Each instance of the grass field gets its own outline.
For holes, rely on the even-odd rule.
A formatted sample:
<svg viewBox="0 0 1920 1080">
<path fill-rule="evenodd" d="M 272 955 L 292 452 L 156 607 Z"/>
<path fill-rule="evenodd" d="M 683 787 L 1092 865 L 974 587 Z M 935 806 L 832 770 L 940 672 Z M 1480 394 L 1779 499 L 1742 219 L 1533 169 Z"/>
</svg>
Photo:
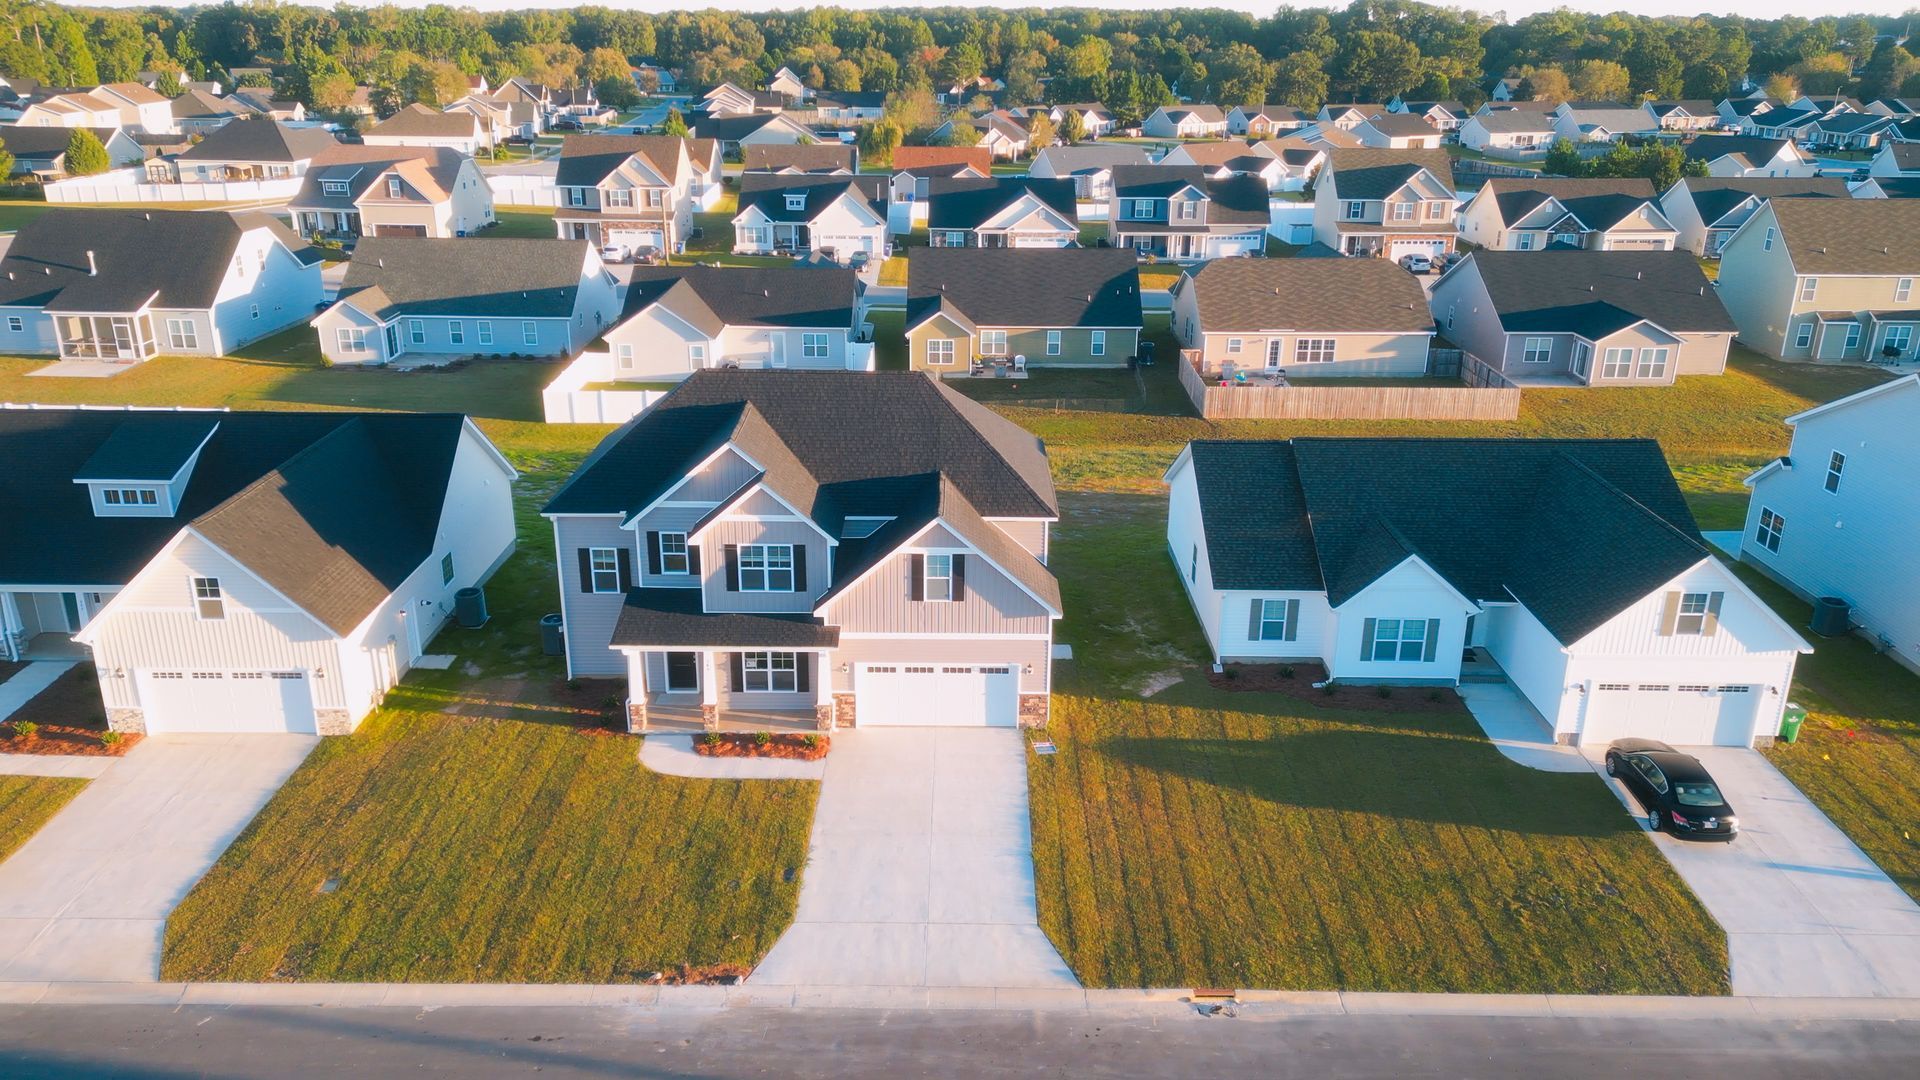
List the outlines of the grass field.
<svg viewBox="0 0 1920 1080">
<path fill-rule="evenodd" d="M 1031 759 L 1030 782 L 1040 922 L 1082 982 L 1096 986 L 1226 986 L 1321 990 L 1710 994 L 1728 992 L 1726 942 L 1697 902 L 1596 777 L 1531 771 L 1500 758 L 1465 712 L 1342 712 L 1277 695 L 1216 691 L 1198 677 L 1205 648 L 1164 553 L 1162 506 L 1153 496 L 1069 495 L 1052 550 L 1068 614 L 1058 630 L 1077 658 L 1060 666 L 1049 729 L 1059 753 Z M 1147 700 L 1138 691 L 1181 679 Z"/>
<path fill-rule="evenodd" d="M 549 239 L 555 237 L 554 208 L 530 207 L 514 207 L 510 209 L 496 209 L 497 224 L 492 228 L 479 231 L 476 235 L 480 238 L 489 239 L 520 238 Z"/>
<path fill-rule="evenodd" d="M 14 200 L 0 200 L 0 232 L 15 232 L 25 223 L 35 219 L 50 209 L 50 204 L 36 201 Z"/>
<path fill-rule="evenodd" d="M 88 781 L 80 778 L 0 775 L 0 863 L 23 845 L 49 820 L 85 787 Z"/>
</svg>

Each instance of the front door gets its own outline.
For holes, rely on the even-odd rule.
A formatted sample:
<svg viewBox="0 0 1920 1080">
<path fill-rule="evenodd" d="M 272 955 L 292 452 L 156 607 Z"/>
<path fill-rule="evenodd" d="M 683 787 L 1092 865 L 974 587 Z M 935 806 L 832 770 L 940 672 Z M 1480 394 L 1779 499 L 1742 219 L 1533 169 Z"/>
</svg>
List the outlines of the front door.
<svg viewBox="0 0 1920 1080">
<path fill-rule="evenodd" d="M 1266 358 L 1266 368 L 1269 373 L 1276 372 L 1281 368 L 1283 344 L 1281 340 L 1273 339 L 1268 342 Z"/>
<path fill-rule="evenodd" d="M 69 632 L 76 632 L 83 628 L 84 624 L 82 619 L 78 593 L 63 593 L 61 596 Z"/>
<path fill-rule="evenodd" d="M 668 652 L 666 656 L 666 691 L 676 693 L 687 693 L 699 691 L 698 658 L 697 654 L 689 652 Z"/>
<path fill-rule="evenodd" d="M 1583 381 L 1587 379 L 1590 366 L 1591 352 L 1590 348 L 1585 342 L 1576 342 L 1574 348 L 1571 364 L 1572 373 Z"/>
</svg>

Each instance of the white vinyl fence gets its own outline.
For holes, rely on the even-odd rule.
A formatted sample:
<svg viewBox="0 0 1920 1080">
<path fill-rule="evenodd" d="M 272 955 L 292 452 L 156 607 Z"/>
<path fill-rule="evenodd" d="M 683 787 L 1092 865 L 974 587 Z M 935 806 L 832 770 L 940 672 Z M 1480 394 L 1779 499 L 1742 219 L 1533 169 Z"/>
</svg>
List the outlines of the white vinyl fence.
<svg viewBox="0 0 1920 1080">
<path fill-rule="evenodd" d="M 584 389 L 590 384 L 610 381 L 613 375 L 613 355 L 607 352 L 585 352 L 570 365 L 543 391 L 544 420 L 549 423 L 583 423 L 616 424 L 623 423 L 642 412 L 665 396 L 668 391 L 659 389 L 613 390 Z"/>
<path fill-rule="evenodd" d="M 553 175 L 531 174 L 491 174 L 486 177 L 496 207 L 518 206 L 557 207 L 561 205 L 559 188 L 555 187 Z"/>
<path fill-rule="evenodd" d="M 1270 235 L 1285 243 L 1301 245 L 1311 242 L 1314 211 L 1314 203 L 1275 199 L 1270 202 Z"/>
<path fill-rule="evenodd" d="M 200 181 L 160 184 L 147 182 L 144 169 L 121 169 L 94 176 L 73 178 L 47 183 L 44 187 L 46 201 L 54 204 L 115 202 L 149 204 L 204 202 L 265 203 L 290 199 L 299 192 L 303 181 L 298 176 L 255 181 Z"/>
</svg>

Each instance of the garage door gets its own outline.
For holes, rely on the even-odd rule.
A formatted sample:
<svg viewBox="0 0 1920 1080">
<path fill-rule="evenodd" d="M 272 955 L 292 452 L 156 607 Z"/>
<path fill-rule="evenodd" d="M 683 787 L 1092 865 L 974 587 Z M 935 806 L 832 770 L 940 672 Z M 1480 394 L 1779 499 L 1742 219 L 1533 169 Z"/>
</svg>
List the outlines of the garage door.
<svg viewBox="0 0 1920 1080">
<path fill-rule="evenodd" d="M 664 246 L 663 234 L 661 230 L 608 229 L 607 234 L 608 238 L 607 243 L 624 243 L 630 248 L 653 247 L 657 249 Z"/>
<path fill-rule="evenodd" d="M 1582 745 L 1599 746 L 1620 738 L 1652 738 L 1674 745 L 1750 745 L 1755 715 L 1764 695 L 1753 685 L 1627 684 L 1598 684 L 1591 696 L 1581 738 Z"/>
<path fill-rule="evenodd" d="M 149 733 L 312 733 L 317 732 L 308 676 L 302 671 L 141 670 L 136 679 Z"/>
<path fill-rule="evenodd" d="M 1666 241 L 1654 239 L 1617 239 L 1610 242 L 1609 250 L 1664 250 L 1668 247 Z"/>
<path fill-rule="evenodd" d="M 858 726 L 990 726 L 1009 727 L 1017 725 L 1017 677 L 1011 665 L 927 664 L 862 665 L 856 679 Z"/>
<path fill-rule="evenodd" d="M 373 227 L 370 234 L 380 237 L 391 238 L 407 237 L 416 238 L 423 238 L 427 236 L 427 227 L 423 225 L 379 225 Z"/>
<path fill-rule="evenodd" d="M 1390 242 L 1388 254 L 1390 259 L 1396 261 L 1405 255 L 1414 254 L 1438 255 L 1444 252 L 1446 244 L 1444 240 L 1421 241 L 1411 241 L 1398 240 Z"/>
</svg>

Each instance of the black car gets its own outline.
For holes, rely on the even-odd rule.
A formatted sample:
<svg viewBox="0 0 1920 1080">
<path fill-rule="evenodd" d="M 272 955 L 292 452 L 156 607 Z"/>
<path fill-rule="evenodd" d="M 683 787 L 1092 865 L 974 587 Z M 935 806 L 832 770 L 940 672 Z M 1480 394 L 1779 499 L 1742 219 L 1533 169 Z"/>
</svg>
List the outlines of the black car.
<svg viewBox="0 0 1920 1080">
<path fill-rule="evenodd" d="M 1658 832 L 1664 829 L 1679 838 L 1713 841 L 1732 841 L 1738 833 L 1738 819 L 1715 782 L 1697 758 L 1679 752 L 1656 740 L 1628 739 L 1611 742 L 1605 758 L 1606 774 L 1619 779 L 1646 811 L 1648 828 Z"/>
</svg>

